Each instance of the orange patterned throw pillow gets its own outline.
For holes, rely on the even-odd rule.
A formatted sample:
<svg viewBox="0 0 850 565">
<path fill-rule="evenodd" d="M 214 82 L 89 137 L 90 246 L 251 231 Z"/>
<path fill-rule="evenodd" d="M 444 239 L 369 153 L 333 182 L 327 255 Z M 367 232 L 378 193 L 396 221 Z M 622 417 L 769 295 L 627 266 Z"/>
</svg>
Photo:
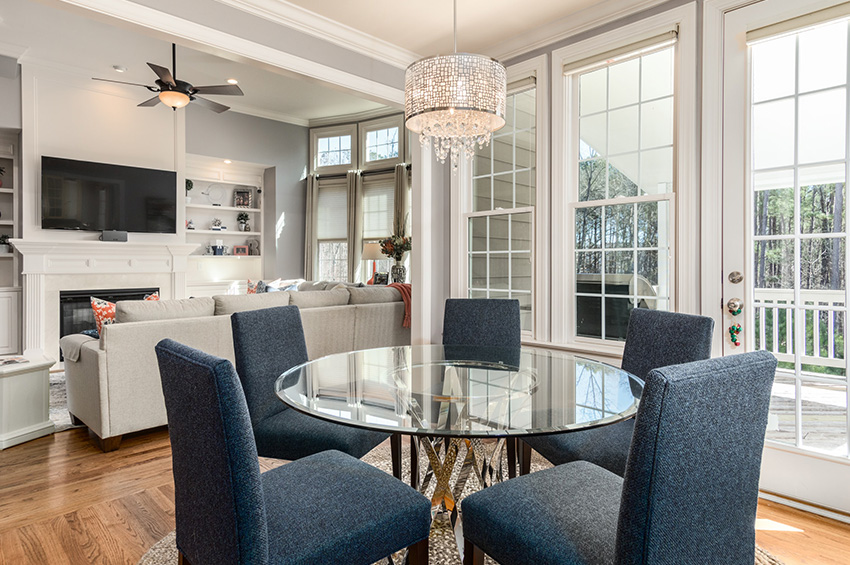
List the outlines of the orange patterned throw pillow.
<svg viewBox="0 0 850 565">
<path fill-rule="evenodd" d="M 257 283 L 253 283 L 249 278 L 247 281 L 247 294 L 256 294 L 257 292 L 257 285 L 259 281 Z"/>
<path fill-rule="evenodd" d="M 95 318 L 97 331 L 100 335 L 104 325 L 109 325 L 115 323 L 116 309 L 116 304 L 105 300 L 94 297 L 90 297 L 91 303 Z M 144 301 L 160 301 L 159 291 L 157 291 L 144 297 Z"/>
<path fill-rule="evenodd" d="M 115 303 L 110 302 L 94 297 L 90 297 L 96 323 L 98 334 L 102 334 L 102 326 L 111 324 L 115 322 L 115 317 L 116 307 Z"/>
</svg>

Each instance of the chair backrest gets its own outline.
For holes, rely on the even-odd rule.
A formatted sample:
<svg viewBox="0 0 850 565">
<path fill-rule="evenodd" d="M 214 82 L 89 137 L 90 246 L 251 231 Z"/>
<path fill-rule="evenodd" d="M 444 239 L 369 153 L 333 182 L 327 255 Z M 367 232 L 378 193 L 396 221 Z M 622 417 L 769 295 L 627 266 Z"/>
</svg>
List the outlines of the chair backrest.
<svg viewBox="0 0 850 565">
<path fill-rule="evenodd" d="M 244 395 L 235 371 L 229 361 L 196 350 L 166 338 L 156 348 L 167 413 L 171 443 L 175 494 L 177 547 L 191 563 L 217 564 L 244 563 L 268 563 L 268 538 L 265 505 L 262 490 L 257 452 Z"/>
<path fill-rule="evenodd" d="M 759 474 L 772 385 L 777 363 L 772 353 L 761 351 L 655 369 L 649 373 L 637 416 L 624 481 L 617 537 L 617 564 L 750 563 L 754 561 L 755 533 L 754 528 L 757 505 Z"/>
<path fill-rule="evenodd" d="M 236 369 L 242 383 L 252 423 L 257 423 L 288 408 L 275 394 L 274 387 L 276 379 L 285 371 L 308 360 L 307 349 L 299 310 L 297 306 L 283 306 L 274 308 L 234 313 L 231 317 Z"/>
<path fill-rule="evenodd" d="M 621 368 L 644 380 L 652 369 L 696 361 L 710 358 L 714 324 L 714 320 L 708 317 L 641 308 L 631 310 Z"/>
<path fill-rule="evenodd" d="M 515 299 L 447 299 L 445 305 L 443 329 L 443 345 L 473 345 L 491 347 L 520 347 L 521 343 L 520 312 L 519 301 Z"/>
</svg>

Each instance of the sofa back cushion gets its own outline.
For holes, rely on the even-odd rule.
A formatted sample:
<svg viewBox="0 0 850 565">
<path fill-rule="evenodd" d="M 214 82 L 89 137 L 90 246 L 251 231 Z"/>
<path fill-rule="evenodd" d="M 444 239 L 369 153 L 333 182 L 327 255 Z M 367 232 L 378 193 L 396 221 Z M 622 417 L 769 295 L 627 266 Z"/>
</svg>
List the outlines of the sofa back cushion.
<svg viewBox="0 0 850 565">
<path fill-rule="evenodd" d="M 151 301 L 147 300 L 143 301 L 137 300 L 120 301 L 116 303 L 116 322 L 121 323 L 164 320 L 205 317 L 214 315 L 215 304 L 212 298 L 204 297 L 197 298 Z"/>
<path fill-rule="evenodd" d="M 349 304 L 364 304 L 381 303 L 402 302 L 402 297 L 400 292 L 395 288 L 380 285 L 378 286 L 368 286 L 361 288 L 348 288 L 351 296 Z"/>
<path fill-rule="evenodd" d="M 291 293 L 291 303 L 302 309 L 321 307 L 341 306 L 349 304 L 349 291 L 346 287 L 341 286 L 338 288 L 320 292 L 295 292 Z"/>
<path fill-rule="evenodd" d="M 238 312 L 263 309 L 281 306 L 285 306 L 290 304 L 290 293 L 285 291 L 266 293 L 244 295 L 218 295 L 213 297 L 215 306 L 214 310 L 215 316 L 228 315 Z"/>
<path fill-rule="evenodd" d="M 327 355 L 350 351 L 354 351 L 355 315 L 355 307 L 350 306 L 323 308 L 309 308 L 300 310 L 303 328 L 309 359 L 315 359 Z"/>
<path fill-rule="evenodd" d="M 297 284 L 297 290 L 300 292 L 317 291 L 321 291 L 325 290 L 328 285 L 328 281 L 304 281 Z M 330 283 L 333 285 L 336 283 Z"/>
</svg>

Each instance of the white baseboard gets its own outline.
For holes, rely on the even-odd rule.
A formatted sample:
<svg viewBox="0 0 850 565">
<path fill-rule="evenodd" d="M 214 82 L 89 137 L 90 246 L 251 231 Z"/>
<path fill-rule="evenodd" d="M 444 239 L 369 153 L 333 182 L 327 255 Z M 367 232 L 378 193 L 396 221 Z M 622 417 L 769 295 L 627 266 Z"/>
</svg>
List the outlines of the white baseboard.
<svg viewBox="0 0 850 565">
<path fill-rule="evenodd" d="M 842 513 L 834 512 L 824 508 L 807 504 L 799 501 L 790 499 L 775 494 L 759 491 L 759 497 L 763 499 L 817 515 L 836 520 L 845 523 L 850 524 L 850 516 Z"/>
<path fill-rule="evenodd" d="M 0 450 L 16 445 L 47 435 L 52 434 L 55 430 L 55 426 L 51 420 L 16 430 L 7 434 L 0 436 Z"/>
</svg>

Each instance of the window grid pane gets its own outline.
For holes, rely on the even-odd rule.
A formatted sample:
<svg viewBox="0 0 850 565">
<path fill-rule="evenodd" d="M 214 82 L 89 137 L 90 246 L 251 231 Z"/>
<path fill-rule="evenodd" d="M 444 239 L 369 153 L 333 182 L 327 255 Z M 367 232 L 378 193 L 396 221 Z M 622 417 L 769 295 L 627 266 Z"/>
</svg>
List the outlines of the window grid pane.
<svg viewBox="0 0 850 565">
<path fill-rule="evenodd" d="M 348 249 L 347 241 L 318 241 L 318 280 L 331 281 L 347 281 L 348 277 L 347 257 Z"/>
<path fill-rule="evenodd" d="M 645 55 L 577 75 L 578 97 L 572 112 L 578 128 L 577 183 L 574 202 L 592 202 L 598 205 L 575 207 L 575 319 L 577 336 L 624 341 L 630 311 L 636 307 L 666 310 L 670 304 L 671 271 L 670 252 L 672 213 L 667 194 L 674 192 L 674 45 Z M 640 202 L 620 203 L 616 199 L 642 197 Z"/>
<path fill-rule="evenodd" d="M 351 164 L 351 135 L 318 138 L 317 167 L 321 167 Z"/>
<path fill-rule="evenodd" d="M 536 203 L 536 88 L 525 90 L 509 94 L 506 109 L 506 127 L 496 134 L 489 145 L 477 149 L 473 161 L 473 211 L 500 211 L 498 214 L 468 218 L 469 243 L 468 268 L 468 297 L 519 299 L 522 331 L 533 330 L 533 213 L 527 210 Z"/>
<path fill-rule="evenodd" d="M 369 131 L 366 134 L 366 162 L 395 158 L 399 157 L 398 148 L 399 127 L 392 127 L 391 128 Z"/>
</svg>

